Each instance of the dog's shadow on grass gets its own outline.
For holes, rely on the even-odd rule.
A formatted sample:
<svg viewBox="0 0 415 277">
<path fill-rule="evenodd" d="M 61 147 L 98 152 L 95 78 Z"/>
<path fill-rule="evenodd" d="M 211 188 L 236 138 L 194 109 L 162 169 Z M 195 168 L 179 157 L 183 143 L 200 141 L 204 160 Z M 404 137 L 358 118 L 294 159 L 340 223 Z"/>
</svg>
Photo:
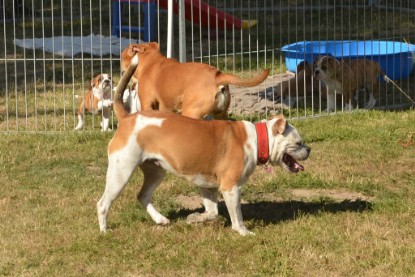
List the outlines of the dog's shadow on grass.
<svg viewBox="0 0 415 277">
<path fill-rule="evenodd" d="M 344 200 L 340 202 L 328 201 L 304 201 L 294 200 L 278 202 L 266 201 L 261 201 L 253 203 L 243 203 L 241 206 L 244 220 L 257 222 L 263 225 L 276 224 L 280 222 L 292 220 L 305 215 L 317 215 L 321 213 L 330 213 L 334 214 L 344 212 L 353 212 L 360 213 L 372 210 L 372 205 L 369 201 L 357 199 L 355 200 Z M 195 212 L 203 213 L 204 209 L 202 207 L 197 209 L 183 209 L 173 212 L 169 216 L 169 218 L 175 220 L 180 220 Z M 220 216 L 226 217 L 226 224 L 230 226 L 230 220 L 225 203 L 221 201 L 218 206 Z"/>
<path fill-rule="evenodd" d="M 343 212 L 353 212 L 360 213 L 366 211 L 370 211 L 372 205 L 370 202 L 363 200 L 344 200 L 341 202 L 327 202 L 323 201 L 307 202 L 296 200 L 289 200 L 291 201 L 277 202 L 272 202 L 264 201 L 253 203 L 242 204 L 242 211 L 243 215 L 246 220 L 261 221 L 265 224 L 275 224 L 283 221 L 294 220 L 300 216 L 307 215 L 316 215 L 322 213 L 331 213 L 333 214 Z"/>
</svg>

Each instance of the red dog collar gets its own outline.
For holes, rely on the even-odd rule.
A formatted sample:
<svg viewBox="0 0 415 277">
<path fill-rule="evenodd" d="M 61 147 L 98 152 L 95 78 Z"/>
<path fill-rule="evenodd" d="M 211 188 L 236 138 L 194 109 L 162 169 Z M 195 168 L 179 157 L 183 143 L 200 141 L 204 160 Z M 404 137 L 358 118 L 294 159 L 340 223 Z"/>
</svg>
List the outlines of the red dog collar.
<svg viewBox="0 0 415 277">
<path fill-rule="evenodd" d="M 257 155 L 258 159 L 258 164 L 265 164 L 268 162 L 269 158 L 269 149 L 268 136 L 266 123 L 255 123 L 255 125 L 257 136 L 257 141 L 258 151 Z"/>
</svg>

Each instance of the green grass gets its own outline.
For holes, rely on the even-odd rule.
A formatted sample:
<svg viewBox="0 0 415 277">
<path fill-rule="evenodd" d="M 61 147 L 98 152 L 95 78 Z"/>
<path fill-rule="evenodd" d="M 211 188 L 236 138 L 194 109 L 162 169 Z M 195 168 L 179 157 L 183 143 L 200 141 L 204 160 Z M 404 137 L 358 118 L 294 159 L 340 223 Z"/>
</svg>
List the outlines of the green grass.
<svg viewBox="0 0 415 277">
<path fill-rule="evenodd" d="M 304 164 L 306 171 L 293 176 L 276 167 L 270 172 L 259 166 L 243 189 L 243 210 L 245 225 L 257 234 L 251 237 L 241 237 L 231 229 L 228 215 L 224 203 L 220 204 L 220 219 L 209 224 L 189 225 L 185 223 L 186 216 L 195 209 L 182 199 L 194 199 L 199 193 L 195 186 L 169 174 L 154 196 L 155 205 L 173 222 L 169 227 L 161 227 L 154 224 L 135 198 L 143 178 L 138 170 L 120 197 L 114 203 L 109 216 L 109 233 L 99 234 L 95 205 L 104 190 L 107 161 L 106 146 L 112 135 L 95 132 L 66 132 L 57 134 L 27 133 L 0 134 L 0 276 L 135 276 L 139 275 L 172 276 L 213 276 L 413 276 L 415 272 L 414 194 L 415 111 L 411 110 L 397 112 L 358 112 L 312 119 L 292 121 L 312 149 L 311 156 Z M 302 197 L 294 192 L 299 190 L 305 192 Z M 351 196 L 335 198 L 340 195 Z"/>
</svg>

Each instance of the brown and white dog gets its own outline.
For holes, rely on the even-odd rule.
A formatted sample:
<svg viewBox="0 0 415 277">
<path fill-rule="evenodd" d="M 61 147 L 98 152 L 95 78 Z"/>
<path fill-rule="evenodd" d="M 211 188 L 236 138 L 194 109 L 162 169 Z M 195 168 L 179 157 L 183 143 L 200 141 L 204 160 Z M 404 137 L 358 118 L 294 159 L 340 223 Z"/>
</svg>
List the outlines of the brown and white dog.
<svg viewBox="0 0 415 277">
<path fill-rule="evenodd" d="M 349 59 L 337 60 L 336 58 L 329 56 L 323 56 L 315 60 L 314 67 L 314 74 L 315 78 L 325 83 L 327 90 L 327 112 L 329 112 L 335 108 L 335 95 L 339 94 L 343 95 L 346 109 L 352 109 L 356 92 L 359 90 L 365 89 L 369 91 L 370 98 L 365 107 L 369 109 L 374 107 L 378 93 L 378 77 L 382 77 L 385 81 L 389 82 L 390 79 L 386 76 L 377 62 L 365 59 Z"/>
<path fill-rule="evenodd" d="M 316 95 L 321 91 L 322 94 L 326 92 L 324 84 L 315 78 L 313 72 L 313 65 L 306 61 L 302 61 L 297 65 L 296 72 L 296 77 L 291 79 L 287 81 L 282 82 L 279 88 L 277 85 L 276 92 L 276 96 L 281 97 L 281 101 L 291 107 L 296 103 L 298 98 L 302 97 L 306 97 Z"/>
<path fill-rule="evenodd" d="M 133 57 L 138 54 L 139 60 L 139 64 L 135 72 L 135 78 L 139 81 L 140 91 L 139 96 L 142 110 L 155 110 L 181 112 L 182 114 L 190 117 L 199 119 L 211 114 L 212 118 L 227 119 L 227 113 L 230 103 L 230 98 L 229 85 L 242 86 L 254 86 L 259 84 L 265 80 L 269 73 L 267 68 L 260 74 L 252 78 L 244 79 L 233 75 L 220 72 L 217 68 L 206 64 L 193 62 L 181 63 L 174 59 L 167 58 L 160 53 L 159 45 L 154 42 L 142 44 L 130 44 L 122 53 L 121 66 L 124 71 L 130 64 Z"/>
<path fill-rule="evenodd" d="M 277 116 L 270 120 L 256 125 L 246 121 L 202 120 L 186 117 L 170 112 L 142 111 L 130 116 L 122 107 L 122 92 L 126 82 L 123 78 L 127 78 L 134 71 L 134 63 L 138 62 L 136 57 L 120 80 L 115 97 L 114 112 L 120 124 L 108 146 L 108 166 L 105 191 L 97 204 L 97 211 L 100 230 L 105 232 L 107 227 L 107 215 L 112 203 L 121 193 L 136 167 L 140 168 L 144 175 L 144 182 L 137 197 L 155 223 L 164 225 L 170 223 L 168 219 L 157 211 L 151 202 L 152 194 L 162 181 L 167 170 L 192 182 L 201 188 L 205 210 L 202 214 L 196 213 L 189 215 L 187 222 L 202 222 L 214 219 L 218 214 L 218 189 L 222 192 L 232 223 L 232 228 L 242 235 L 251 234 L 244 225 L 241 210 L 241 187 L 253 172 L 259 162 L 280 166 L 290 172 L 297 172 L 305 168 L 296 161 L 308 159 L 310 148 L 304 144 L 297 130 L 281 115 Z"/>
<path fill-rule="evenodd" d="M 138 82 L 134 82 L 131 86 L 128 87 L 124 90 L 122 100 L 123 98 L 124 108 L 131 114 L 141 110 L 141 104 L 138 95 Z M 113 89 L 114 93 L 115 92 L 117 88 L 115 86 Z"/>
<path fill-rule="evenodd" d="M 135 82 L 132 86 L 124 91 L 123 98 L 124 107 L 128 110 L 130 114 L 134 113 L 141 110 L 141 105 L 138 94 L 138 82 Z"/>
<path fill-rule="evenodd" d="M 98 75 L 93 79 L 91 80 L 90 87 L 89 91 L 85 95 L 82 100 L 78 109 L 78 123 L 74 130 L 81 130 L 84 126 L 84 114 L 86 110 L 94 114 L 102 113 L 101 131 L 106 131 L 110 130 L 109 126 L 109 122 L 111 114 L 111 109 L 113 102 L 111 99 L 111 95 L 112 83 L 111 77 L 107 74 L 103 73 Z"/>
</svg>

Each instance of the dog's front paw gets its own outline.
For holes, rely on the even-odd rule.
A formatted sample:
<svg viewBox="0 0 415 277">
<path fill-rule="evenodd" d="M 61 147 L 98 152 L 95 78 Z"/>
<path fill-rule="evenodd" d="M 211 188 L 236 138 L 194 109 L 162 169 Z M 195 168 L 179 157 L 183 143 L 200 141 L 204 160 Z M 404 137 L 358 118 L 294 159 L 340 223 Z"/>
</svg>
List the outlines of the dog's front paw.
<svg viewBox="0 0 415 277">
<path fill-rule="evenodd" d="M 253 236 L 256 234 L 253 232 L 248 230 L 246 227 L 242 226 L 242 227 L 235 229 L 237 228 L 232 228 L 236 231 L 242 236 L 246 236 L 249 235 Z"/>
<path fill-rule="evenodd" d="M 110 132 L 113 130 L 110 128 L 105 129 L 101 128 L 101 132 Z"/>
<path fill-rule="evenodd" d="M 102 106 L 103 107 L 112 107 L 113 105 L 113 101 L 111 100 L 105 99 L 104 101 L 103 99 Z"/>
<path fill-rule="evenodd" d="M 348 111 L 352 111 L 353 109 L 353 105 L 351 104 L 345 104 L 345 110 Z"/>
<path fill-rule="evenodd" d="M 170 223 L 169 219 L 165 218 L 167 217 L 162 216 L 158 217 L 156 220 L 155 218 L 155 223 L 159 225 L 169 225 Z"/>
<path fill-rule="evenodd" d="M 77 131 L 82 129 L 83 128 L 83 124 L 78 123 L 78 124 L 74 129 L 74 131 Z"/>
</svg>

